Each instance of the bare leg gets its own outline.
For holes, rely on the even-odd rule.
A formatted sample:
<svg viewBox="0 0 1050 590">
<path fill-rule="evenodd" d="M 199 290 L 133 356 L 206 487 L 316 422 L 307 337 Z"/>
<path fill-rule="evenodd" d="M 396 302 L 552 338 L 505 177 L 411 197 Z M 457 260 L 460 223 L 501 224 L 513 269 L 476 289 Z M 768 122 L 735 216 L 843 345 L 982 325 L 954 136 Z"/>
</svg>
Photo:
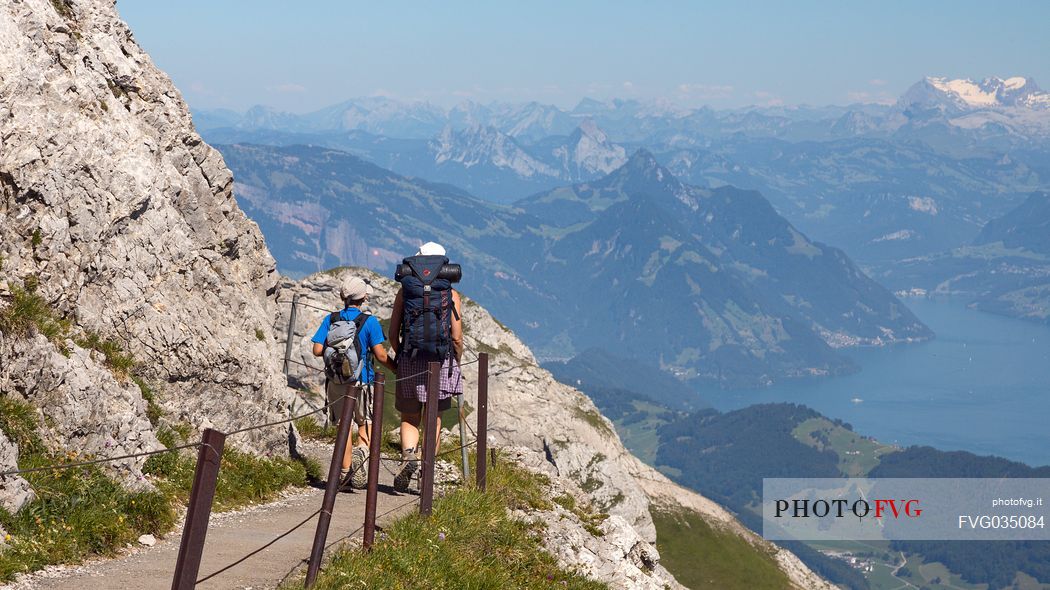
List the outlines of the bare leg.
<svg viewBox="0 0 1050 590">
<path fill-rule="evenodd" d="M 422 412 L 413 414 L 402 413 L 401 430 L 401 447 L 403 451 L 408 449 L 417 448 L 419 445 L 419 429 L 421 421 Z M 441 417 L 439 413 L 437 420 L 436 427 L 436 432 L 440 433 L 441 427 Z M 435 448 L 435 454 L 440 447 L 440 436 L 438 436 Z"/>
<path fill-rule="evenodd" d="M 440 448 L 441 440 L 440 434 L 441 430 L 441 417 L 438 413 L 435 432 L 436 433 L 435 456 L 439 452 Z"/>
<path fill-rule="evenodd" d="M 350 470 L 352 463 L 352 445 L 347 444 L 345 448 L 343 458 L 342 457 L 341 469 L 345 472 Z"/>
<path fill-rule="evenodd" d="M 371 428 L 372 424 L 370 422 L 363 425 L 359 425 L 358 431 L 357 446 L 361 446 L 368 447 L 370 444 L 370 438 Z"/>
<path fill-rule="evenodd" d="M 350 394 L 352 386 L 333 383 L 329 383 L 327 388 L 326 395 L 328 403 L 332 406 L 332 412 L 335 416 L 333 423 L 338 428 L 338 422 L 341 417 L 343 406 Z M 351 440 L 347 440 L 347 444 L 341 464 L 342 471 L 345 472 L 350 469 L 352 460 L 352 449 Z M 347 434 L 352 440 L 352 431 Z"/>
<path fill-rule="evenodd" d="M 419 437 L 419 426 L 421 417 L 421 413 L 407 413 L 401 412 L 401 424 L 400 428 L 401 440 L 401 447 L 403 451 L 418 447 Z"/>
</svg>

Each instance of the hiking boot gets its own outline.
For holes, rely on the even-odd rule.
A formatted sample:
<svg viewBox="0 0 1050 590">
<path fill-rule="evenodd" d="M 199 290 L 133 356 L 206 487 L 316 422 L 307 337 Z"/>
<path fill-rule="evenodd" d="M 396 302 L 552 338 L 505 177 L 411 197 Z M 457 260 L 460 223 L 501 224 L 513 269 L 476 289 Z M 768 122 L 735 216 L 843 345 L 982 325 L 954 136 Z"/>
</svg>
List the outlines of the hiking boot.
<svg viewBox="0 0 1050 590">
<path fill-rule="evenodd" d="M 363 489 L 367 486 L 368 470 L 367 460 L 368 458 L 368 448 L 359 445 L 354 447 L 352 454 L 352 458 L 350 474 L 350 484 L 353 489 Z"/>
<path fill-rule="evenodd" d="M 351 484 L 350 477 L 351 479 L 352 470 L 347 470 L 341 469 L 339 477 L 339 491 L 343 491 L 347 490 L 351 488 Z"/>
<path fill-rule="evenodd" d="M 396 491 L 404 493 L 408 491 L 412 477 L 418 467 L 418 456 L 415 449 L 410 449 L 402 452 L 402 466 L 399 472 L 395 475 L 393 483 Z"/>
</svg>

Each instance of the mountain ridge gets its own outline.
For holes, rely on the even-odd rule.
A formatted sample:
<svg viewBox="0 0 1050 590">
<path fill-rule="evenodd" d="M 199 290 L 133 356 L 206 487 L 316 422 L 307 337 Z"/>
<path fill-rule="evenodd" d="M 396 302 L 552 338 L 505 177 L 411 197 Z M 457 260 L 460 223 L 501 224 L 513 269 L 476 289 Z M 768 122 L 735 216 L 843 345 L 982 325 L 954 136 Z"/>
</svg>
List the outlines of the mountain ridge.
<svg viewBox="0 0 1050 590">
<path fill-rule="evenodd" d="M 458 131 L 475 124 L 490 126 L 555 175 L 535 174 L 542 166 L 526 167 L 527 176 L 509 166 L 487 165 L 437 165 L 427 146 L 439 132 L 431 126 L 401 139 L 360 131 L 295 132 L 233 129 L 227 119 L 215 121 L 225 128 L 205 128 L 205 136 L 215 143 L 316 144 L 351 152 L 400 174 L 458 185 L 488 201 L 508 203 L 569 184 L 594 182 L 642 147 L 683 180 L 698 187 L 713 188 L 726 184 L 759 191 L 801 231 L 814 239 L 841 247 L 866 268 L 879 272 L 903 259 L 938 252 L 970 243 L 985 223 L 1019 205 L 1030 192 L 1044 190 L 1050 177 L 1050 111 L 1012 106 L 989 108 L 942 108 L 916 106 L 860 104 L 843 107 L 759 107 L 719 111 L 704 107 L 685 112 L 623 100 L 603 102 L 585 99 L 575 110 L 544 108 L 543 113 L 562 112 L 558 125 L 536 127 L 527 134 L 516 134 L 501 113 L 517 112 L 511 105 L 462 105 L 465 111 L 445 122 Z M 925 86 L 933 102 L 952 99 L 923 80 L 915 86 Z M 592 122 L 602 132 L 588 138 L 584 131 Z M 576 151 L 585 142 L 586 154 Z"/>
<path fill-rule="evenodd" d="M 663 355 L 664 369 L 736 386 L 792 376 L 831 374 L 854 369 L 833 347 L 930 337 L 928 331 L 898 302 L 865 277 L 841 252 L 810 241 L 782 219 L 758 193 L 723 187 L 712 191 L 681 183 L 643 149 L 604 178 L 528 198 L 507 207 L 487 204 L 461 192 L 446 196 L 444 186 L 421 183 L 369 166 L 367 175 L 353 169 L 359 161 L 337 151 L 305 147 L 223 146 L 227 162 L 237 172 L 239 197 L 267 234 L 281 229 L 274 247 L 284 267 L 306 273 L 341 264 L 361 264 L 381 270 L 424 240 L 439 239 L 460 261 L 478 270 L 465 279 L 463 288 L 522 334 L 545 359 L 570 357 L 575 350 L 597 345 L 617 345 L 636 332 L 644 316 L 655 328 L 630 339 Z M 580 306 L 603 292 L 622 313 L 611 321 L 594 317 Z M 335 230 L 354 237 L 356 247 L 331 250 L 323 236 Z M 806 308 L 828 298 L 815 285 L 820 283 L 839 300 L 831 314 Z M 288 211 L 313 215 L 305 228 L 279 218 Z M 680 317 L 665 316 L 679 308 L 694 328 L 685 344 Z M 714 298 L 698 309 L 693 299 L 700 284 Z M 644 312 L 641 303 L 657 295 L 664 303 Z M 579 321 L 574 327 L 552 320 L 567 313 Z M 858 293 L 869 311 L 850 307 Z M 679 331 L 669 342 L 663 334 L 669 324 Z M 793 273 L 822 279 L 803 284 Z M 436 232 L 435 219 L 446 227 Z M 738 383 L 735 374 L 750 375 Z"/>
<path fill-rule="evenodd" d="M 896 268 L 882 273 L 880 278 L 899 292 L 923 295 L 956 295 L 966 297 L 980 310 L 1041 323 L 1050 323 L 1050 224 L 1050 193 L 1038 192 L 1032 194 L 1019 206 L 1000 217 L 990 220 L 971 243 L 961 247 L 907 260 Z"/>
<path fill-rule="evenodd" d="M 826 119 L 834 121 L 851 112 L 871 115 L 871 108 L 884 109 L 879 103 L 861 103 L 815 107 L 806 105 L 761 107 L 757 106 L 715 110 L 707 106 L 683 107 L 661 99 L 644 100 L 622 99 L 597 100 L 585 97 L 568 109 L 538 102 L 493 102 L 486 105 L 467 100 L 446 109 L 424 101 L 404 101 L 383 97 L 358 97 L 303 114 L 284 112 L 260 105 L 253 106 L 240 116 L 228 109 L 205 109 L 200 111 L 205 130 L 214 125 L 237 127 L 243 129 L 277 129 L 281 126 L 303 132 L 362 130 L 402 138 L 426 138 L 437 134 L 447 123 L 459 128 L 479 124 L 491 126 L 508 135 L 529 142 L 553 135 L 567 135 L 584 120 L 592 119 L 600 126 L 621 129 L 628 122 L 645 125 L 647 119 L 652 129 L 665 129 L 667 125 L 656 121 L 698 122 L 721 118 L 747 124 L 748 119 L 761 125 L 764 117 L 780 118 L 784 122 Z M 1031 77 L 1019 76 L 1005 78 L 989 77 L 979 81 L 927 75 L 904 91 L 895 104 L 896 113 L 915 106 L 951 111 L 957 115 L 969 110 L 1017 108 L 1042 112 L 1050 109 L 1050 94 L 1042 90 Z"/>
</svg>

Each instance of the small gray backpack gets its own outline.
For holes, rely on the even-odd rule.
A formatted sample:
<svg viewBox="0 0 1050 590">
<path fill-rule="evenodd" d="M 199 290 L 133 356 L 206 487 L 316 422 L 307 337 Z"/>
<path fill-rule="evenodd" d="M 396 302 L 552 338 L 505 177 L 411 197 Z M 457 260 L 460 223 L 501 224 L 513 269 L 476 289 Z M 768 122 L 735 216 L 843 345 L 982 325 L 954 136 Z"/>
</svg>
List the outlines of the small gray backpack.
<svg viewBox="0 0 1050 590">
<path fill-rule="evenodd" d="M 336 383 L 357 383 L 359 379 L 364 363 L 360 341 L 358 336 L 364 324 L 370 316 L 362 312 L 352 321 L 343 320 L 340 312 L 334 312 L 330 315 L 329 328 L 325 341 L 323 352 L 326 376 Z"/>
</svg>

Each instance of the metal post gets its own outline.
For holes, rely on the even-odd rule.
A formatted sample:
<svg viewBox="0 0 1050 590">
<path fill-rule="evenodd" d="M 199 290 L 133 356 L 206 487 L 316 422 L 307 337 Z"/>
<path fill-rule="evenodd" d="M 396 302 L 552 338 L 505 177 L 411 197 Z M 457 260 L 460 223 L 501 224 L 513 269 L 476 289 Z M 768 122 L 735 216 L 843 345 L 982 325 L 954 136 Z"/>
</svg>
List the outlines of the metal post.
<svg viewBox="0 0 1050 590">
<path fill-rule="evenodd" d="M 488 438 L 487 431 L 488 387 L 488 377 L 489 355 L 483 352 L 479 354 L 478 373 L 478 406 L 476 410 L 477 416 L 477 445 L 476 449 L 477 465 L 476 479 L 477 487 L 483 491 L 486 489 L 486 479 L 487 475 L 486 454 Z"/>
<path fill-rule="evenodd" d="M 344 399 L 326 487 L 321 510 L 318 516 L 318 522 L 308 567 L 305 585 L 308 589 L 315 583 L 322 559 L 335 502 L 340 486 L 340 470 L 347 445 L 356 402 L 358 395 L 359 387 L 355 386 L 351 390 L 348 396 Z"/>
<path fill-rule="evenodd" d="M 212 429 L 204 429 L 190 496 L 189 503 L 172 583 L 172 590 L 189 590 L 195 587 L 200 565 L 213 503 L 226 434 Z"/>
<path fill-rule="evenodd" d="M 460 442 L 461 450 L 461 457 L 463 473 L 463 481 L 464 483 L 470 478 L 470 470 L 468 456 L 466 433 L 466 421 L 463 398 L 463 394 L 458 394 L 457 400 L 459 419 Z"/>
<path fill-rule="evenodd" d="M 378 372 L 373 394 L 372 427 L 369 444 L 370 448 L 363 535 L 363 545 L 366 550 L 371 550 L 374 541 L 377 504 L 378 483 L 382 448 L 383 418 L 383 408 L 385 392 L 385 375 L 382 371 Z"/>
<path fill-rule="evenodd" d="M 428 367 L 425 437 L 423 445 L 423 469 L 420 482 L 421 486 L 420 514 L 429 516 L 432 511 L 434 488 L 434 464 L 436 453 L 436 446 L 441 435 L 437 430 L 437 425 L 441 362 L 429 362 Z"/>
<path fill-rule="evenodd" d="M 286 334 L 286 340 L 284 364 L 284 374 L 288 376 L 290 369 L 290 357 L 292 350 L 292 346 L 297 313 L 297 305 L 299 297 L 299 293 L 293 294 L 290 313 L 289 321 Z"/>
</svg>

